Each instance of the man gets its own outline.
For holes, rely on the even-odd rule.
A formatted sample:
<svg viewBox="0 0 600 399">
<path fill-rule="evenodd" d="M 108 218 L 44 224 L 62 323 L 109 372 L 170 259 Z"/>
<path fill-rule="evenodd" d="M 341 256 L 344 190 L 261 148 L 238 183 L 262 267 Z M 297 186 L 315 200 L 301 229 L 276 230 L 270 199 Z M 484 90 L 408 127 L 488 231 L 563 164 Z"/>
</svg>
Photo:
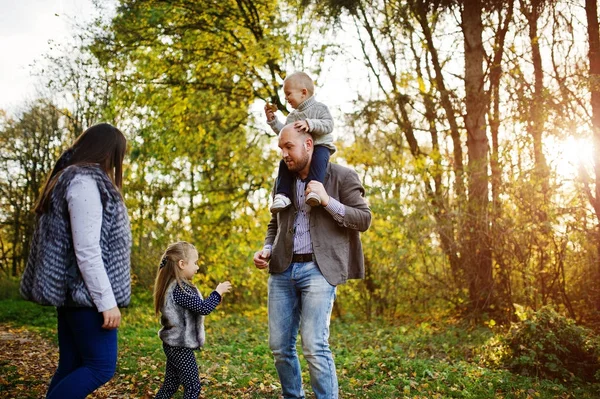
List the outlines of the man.
<svg viewBox="0 0 600 399">
<path fill-rule="evenodd" d="M 303 353 L 308 363 L 312 388 L 317 399 L 338 399 L 338 385 L 334 361 L 328 343 L 330 318 L 336 293 L 336 286 L 344 283 L 349 279 L 364 277 L 363 256 L 359 233 L 367 230 L 371 221 L 371 213 L 364 199 L 364 190 L 355 171 L 335 164 L 328 165 L 324 184 L 313 180 L 307 184 L 303 181 L 308 175 L 313 152 L 313 141 L 310 134 L 296 130 L 292 125 L 287 125 L 280 132 L 279 143 L 286 166 L 296 176 L 292 201 L 294 205 L 273 216 L 269 224 L 264 248 L 254 254 L 254 263 L 260 270 L 268 267 L 270 275 L 268 283 L 269 345 L 274 355 L 276 368 L 281 382 L 284 398 L 295 399 L 305 398 L 301 377 L 300 363 L 296 351 L 296 339 L 300 328 Z M 321 206 L 312 208 L 303 199 L 312 191 L 321 197 Z"/>
</svg>

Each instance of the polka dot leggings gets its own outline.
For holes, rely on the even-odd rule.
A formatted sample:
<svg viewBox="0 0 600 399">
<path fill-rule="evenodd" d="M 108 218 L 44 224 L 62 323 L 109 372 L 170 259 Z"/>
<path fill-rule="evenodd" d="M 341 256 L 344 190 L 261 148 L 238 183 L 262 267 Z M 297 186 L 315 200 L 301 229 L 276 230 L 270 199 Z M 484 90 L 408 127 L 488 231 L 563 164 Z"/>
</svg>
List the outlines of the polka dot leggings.
<svg viewBox="0 0 600 399">
<path fill-rule="evenodd" d="M 172 397 L 178 389 L 180 384 L 184 386 L 184 399 L 197 399 L 201 391 L 201 387 L 197 364 L 193 349 L 181 347 L 174 347 L 163 343 L 163 348 L 167 359 L 165 377 L 163 384 L 155 397 L 157 399 L 168 399 Z"/>
</svg>

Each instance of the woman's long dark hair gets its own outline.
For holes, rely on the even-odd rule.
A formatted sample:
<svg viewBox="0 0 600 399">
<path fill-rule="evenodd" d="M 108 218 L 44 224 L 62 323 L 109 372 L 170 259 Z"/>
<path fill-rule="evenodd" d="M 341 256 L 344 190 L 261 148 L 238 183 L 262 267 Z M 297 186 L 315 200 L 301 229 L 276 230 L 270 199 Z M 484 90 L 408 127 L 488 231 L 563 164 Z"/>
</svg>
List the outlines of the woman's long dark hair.
<svg viewBox="0 0 600 399">
<path fill-rule="evenodd" d="M 111 179 L 114 185 L 120 190 L 122 187 L 122 171 L 123 161 L 126 150 L 126 138 L 119 129 L 107 123 L 102 123 L 93 126 L 84 131 L 74 142 L 71 147 L 64 151 L 61 156 L 57 161 L 44 186 L 34 210 L 39 215 L 48 211 L 51 195 L 58 179 L 64 169 L 70 165 L 83 164 L 99 164 Z"/>
</svg>

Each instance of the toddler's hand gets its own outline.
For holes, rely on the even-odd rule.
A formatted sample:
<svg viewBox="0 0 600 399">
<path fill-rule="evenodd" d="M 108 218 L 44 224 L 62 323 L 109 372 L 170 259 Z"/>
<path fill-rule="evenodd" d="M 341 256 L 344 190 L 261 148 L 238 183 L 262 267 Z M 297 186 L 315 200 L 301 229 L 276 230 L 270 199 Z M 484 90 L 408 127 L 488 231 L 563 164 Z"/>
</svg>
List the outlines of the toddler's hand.
<svg viewBox="0 0 600 399">
<path fill-rule="evenodd" d="M 216 291 L 222 296 L 226 293 L 230 291 L 232 287 L 231 283 L 229 281 L 225 281 L 225 282 L 218 284 L 218 285 L 215 290 Z"/>
<path fill-rule="evenodd" d="M 309 132 L 310 128 L 308 122 L 305 120 L 300 120 L 302 121 L 298 121 L 294 122 L 294 127 L 302 131 Z"/>
<path fill-rule="evenodd" d="M 272 121 L 275 117 L 275 115 L 273 107 L 274 107 L 276 111 L 276 106 L 274 106 L 268 103 L 266 103 L 264 107 L 265 114 L 267 119 L 267 121 Z"/>
</svg>

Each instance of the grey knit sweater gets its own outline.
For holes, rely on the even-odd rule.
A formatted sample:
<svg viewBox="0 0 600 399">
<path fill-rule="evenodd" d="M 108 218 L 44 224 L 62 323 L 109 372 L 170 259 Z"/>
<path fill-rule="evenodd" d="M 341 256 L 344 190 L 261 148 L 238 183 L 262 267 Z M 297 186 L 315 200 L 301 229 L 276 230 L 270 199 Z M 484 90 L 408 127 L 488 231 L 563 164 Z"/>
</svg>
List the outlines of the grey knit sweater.
<svg viewBox="0 0 600 399">
<path fill-rule="evenodd" d="M 272 121 L 266 121 L 277 135 L 284 126 L 299 120 L 306 120 L 309 126 L 309 132 L 313 137 L 314 145 L 322 145 L 328 148 L 332 154 L 337 150 L 333 142 L 333 137 L 332 133 L 334 125 L 333 119 L 326 105 L 315 100 L 313 95 L 300 104 L 297 108 L 288 114 L 285 125 L 275 117 Z"/>
<path fill-rule="evenodd" d="M 126 208 L 118 191 L 110 179 L 100 167 L 93 165 L 73 165 L 64 169 L 57 182 L 51 195 L 49 210 L 38 218 L 32 239 L 28 262 L 22 277 L 20 288 L 21 295 L 26 299 L 45 305 L 95 307 L 78 267 L 73 246 L 66 192 L 73 178 L 78 174 L 90 175 L 97 183 L 103 207 L 100 243 L 103 262 L 118 306 L 126 306 L 130 303 L 131 289 L 130 266 L 131 230 Z"/>
</svg>

